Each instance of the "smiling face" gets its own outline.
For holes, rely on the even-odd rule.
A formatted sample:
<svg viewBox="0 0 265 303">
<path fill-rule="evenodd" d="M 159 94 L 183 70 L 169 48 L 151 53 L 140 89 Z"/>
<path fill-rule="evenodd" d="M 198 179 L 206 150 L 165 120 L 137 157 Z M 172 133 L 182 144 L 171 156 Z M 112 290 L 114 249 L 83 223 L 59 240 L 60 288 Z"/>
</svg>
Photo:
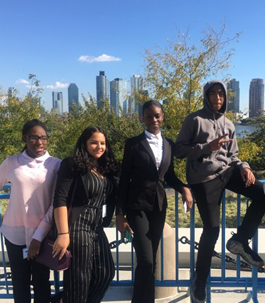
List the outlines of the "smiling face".
<svg viewBox="0 0 265 303">
<path fill-rule="evenodd" d="M 215 84 L 217 85 L 213 85 L 207 92 L 207 96 L 212 108 L 216 112 L 220 111 L 224 103 L 225 99 L 225 95 L 224 88 L 219 84 Z"/>
<path fill-rule="evenodd" d="M 86 149 L 88 153 L 91 157 L 95 159 L 99 159 L 105 152 L 106 148 L 106 139 L 104 134 L 100 132 L 94 132 L 90 138 L 86 141 Z"/>
<path fill-rule="evenodd" d="M 48 137 L 46 131 L 40 126 L 33 126 L 35 127 L 31 128 L 27 135 L 23 135 L 22 138 L 25 143 L 27 147 L 26 149 L 29 156 L 33 158 L 37 158 L 42 156 L 45 154 L 46 150 Z"/>
<path fill-rule="evenodd" d="M 163 119 L 164 117 L 163 112 L 161 108 L 154 105 L 152 105 L 144 110 L 143 117 L 143 121 L 146 127 L 146 130 L 155 135 L 159 133 L 160 132 L 160 128 L 162 125 Z"/>
</svg>

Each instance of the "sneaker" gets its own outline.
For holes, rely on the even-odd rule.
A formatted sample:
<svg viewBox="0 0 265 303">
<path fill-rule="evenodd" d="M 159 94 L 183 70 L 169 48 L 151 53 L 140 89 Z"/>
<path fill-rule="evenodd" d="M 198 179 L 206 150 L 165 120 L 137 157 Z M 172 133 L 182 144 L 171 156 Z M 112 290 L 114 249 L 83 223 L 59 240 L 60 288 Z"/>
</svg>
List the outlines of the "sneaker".
<svg viewBox="0 0 265 303">
<path fill-rule="evenodd" d="M 264 262 L 260 256 L 250 248 L 247 241 L 240 241 L 237 235 L 233 233 L 233 235 L 228 241 L 226 245 L 227 250 L 232 253 L 236 255 L 240 255 L 245 261 L 251 265 L 259 268 L 263 267 L 264 263 Z"/>
<path fill-rule="evenodd" d="M 194 277 L 191 287 L 190 294 L 192 303 L 204 303 L 206 298 L 206 287 L 205 283 L 198 280 L 196 273 L 195 272 Z"/>
</svg>

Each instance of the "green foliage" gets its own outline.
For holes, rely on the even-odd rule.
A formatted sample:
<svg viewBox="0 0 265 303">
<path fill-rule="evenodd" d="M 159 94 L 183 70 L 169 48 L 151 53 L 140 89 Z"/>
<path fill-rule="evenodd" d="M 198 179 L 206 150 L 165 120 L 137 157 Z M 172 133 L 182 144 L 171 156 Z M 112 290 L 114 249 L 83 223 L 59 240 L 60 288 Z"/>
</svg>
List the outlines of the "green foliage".
<svg viewBox="0 0 265 303">
<path fill-rule="evenodd" d="M 2 162 L 7 156 L 19 153 L 23 149 L 22 136 L 21 131 L 25 121 L 40 117 L 40 108 L 37 103 L 34 107 L 32 104 L 30 98 L 26 97 L 23 101 L 15 97 L 10 97 L 0 104 L 0 138 L 1 136 L 0 145 L 0 162 Z"/>
<path fill-rule="evenodd" d="M 259 156 L 261 151 L 261 147 L 258 145 L 248 137 L 244 137 L 246 138 L 239 138 L 238 141 L 239 153 L 239 157 L 242 161 L 250 163 Z"/>
<path fill-rule="evenodd" d="M 226 219 L 226 228 L 237 228 L 237 195 L 233 193 L 231 194 L 227 195 L 225 200 L 226 206 L 226 211 L 225 215 Z M 166 221 L 171 227 L 175 227 L 175 195 L 168 195 L 168 204 Z M 190 213 L 184 213 L 184 210 L 180 194 L 179 196 L 178 210 L 179 216 L 179 227 L 183 227 L 188 228 L 190 227 Z M 246 212 L 248 200 L 244 197 L 241 197 L 240 218 L 241 223 Z M 195 204 L 195 227 L 203 227 L 203 224 L 199 214 L 197 206 Z M 265 227 L 265 219 L 264 217 L 260 225 L 260 229 Z M 222 222 L 220 221 L 220 227 Z"/>
<path fill-rule="evenodd" d="M 264 162 L 265 156 L 265 116 L 261 116 L 251 120 L 251 124 L 257 127 L 257 130 L 250 134 L 248 136 L 249 141 L 256 145 L 258 148 L 258 152 L 250 161 L 252 167 L 257 170 L 265 170 L 265 160 Z"/>
</svg>

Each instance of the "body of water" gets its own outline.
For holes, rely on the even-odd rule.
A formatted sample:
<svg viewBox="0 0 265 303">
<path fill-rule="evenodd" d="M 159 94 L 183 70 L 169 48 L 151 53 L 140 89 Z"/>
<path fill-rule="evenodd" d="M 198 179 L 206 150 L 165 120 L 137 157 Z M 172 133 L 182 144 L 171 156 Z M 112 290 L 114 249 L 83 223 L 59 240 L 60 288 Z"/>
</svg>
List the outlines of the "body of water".
<svg viewBox="0 0 265 303">
<path fill-rule="evenodd" d="M 237 137 L 241 137 L 241 138 L 246 136 L 247 133 L 250 133 L 256 130 L 257 128 L 257 127 L 250 125 L 235 124 L 236 131 L 236 135 Z"/>
</svg>

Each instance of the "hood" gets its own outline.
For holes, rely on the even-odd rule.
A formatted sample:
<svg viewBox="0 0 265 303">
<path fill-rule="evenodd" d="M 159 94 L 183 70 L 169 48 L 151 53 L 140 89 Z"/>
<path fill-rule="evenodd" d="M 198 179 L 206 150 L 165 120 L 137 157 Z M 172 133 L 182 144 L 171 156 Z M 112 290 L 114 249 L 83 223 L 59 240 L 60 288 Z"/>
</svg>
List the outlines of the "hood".
<svg viewBox="0 0 265 303">
<path fill-rule="evenodd" d="M 218 80 L 212 80 L 208 82 L 207 82 L 204 87 L 203 94 L 203 102 L 204 108 L 213 113 L 214 112 L 210 103 L 210 102 L 207 97 L 207 93 L 210 88 L 215 85 L 218 84 L 222 86 L 224 90 L 225 94 L 225 98 L 224 103 L 219 112 L 218 113 L 222 115 L 223 114 L 226 112 L 227 108 L 227 91 L 226 86 L 222 81 Z"/>
</svg>

